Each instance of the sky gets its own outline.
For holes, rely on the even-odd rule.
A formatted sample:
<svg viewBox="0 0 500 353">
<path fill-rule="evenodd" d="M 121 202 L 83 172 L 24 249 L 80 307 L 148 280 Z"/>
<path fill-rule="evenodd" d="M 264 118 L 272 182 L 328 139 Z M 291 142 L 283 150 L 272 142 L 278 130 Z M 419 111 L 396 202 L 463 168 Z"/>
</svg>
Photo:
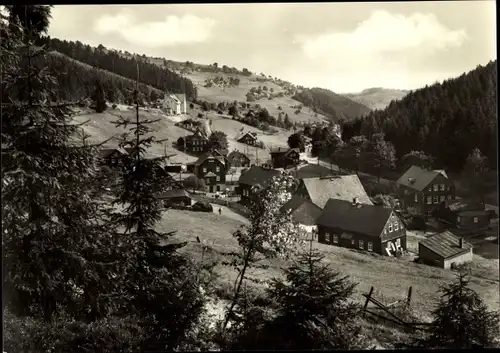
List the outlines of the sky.
<svg viewBox="0 0 500 353">
<path fill-rule="evenodd" d="M 374 87 L 401 89 L 414 89 L 460 75 L 496 59 L 496 5 L 494 0 L 484 1 L 462 1 L 331 3 L 178 4 L 158 5 L 61 5 L 53 7 L 49 35 L 57 38 L 82 42 L 94 46 L 101 44 L 105 47 L 184 62 L 188 60 L 196 63 L 225 65 L 277 77 L 302 86 L 327 88 L 339 93 L 355 92 Z"/>
</svg>

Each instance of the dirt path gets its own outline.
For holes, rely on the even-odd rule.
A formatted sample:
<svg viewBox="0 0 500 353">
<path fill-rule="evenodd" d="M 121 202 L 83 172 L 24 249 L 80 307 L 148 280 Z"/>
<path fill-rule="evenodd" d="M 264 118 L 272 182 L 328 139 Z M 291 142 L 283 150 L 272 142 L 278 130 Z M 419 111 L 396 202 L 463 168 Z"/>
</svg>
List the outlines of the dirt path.
<svg viewBox="0 0 500 353">
<path fill-rule="evenodd" d="M 211 203 L 211 204 L 213 208 L 213 213 L 218 214 L 219 214 L 219 208 L 222 211 L 220 216 L 223 217 L 231 218 L 231 219 L 239 221 L 246 225 L 250 223 L 248 219 L 233 211 L 225 206 L 223 206 L 216 204 Z"/>
</svg>

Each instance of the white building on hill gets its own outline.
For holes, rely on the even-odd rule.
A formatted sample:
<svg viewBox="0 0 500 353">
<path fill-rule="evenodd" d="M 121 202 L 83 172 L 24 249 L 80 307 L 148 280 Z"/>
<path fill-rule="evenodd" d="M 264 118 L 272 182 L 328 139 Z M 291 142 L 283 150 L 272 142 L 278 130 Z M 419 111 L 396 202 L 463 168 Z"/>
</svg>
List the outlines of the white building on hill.
<svg viewBox="0 0 500 353">
<path fill-rule="evenodd" d="M 165 94 L 165 98 L 164 98 L 162 106 L 163 110 L 165 110 L 168 115 L 175 115 L 186 114 L 187 110 L 187 105 L 186 98 L 185 94 Z"/>
</svg>

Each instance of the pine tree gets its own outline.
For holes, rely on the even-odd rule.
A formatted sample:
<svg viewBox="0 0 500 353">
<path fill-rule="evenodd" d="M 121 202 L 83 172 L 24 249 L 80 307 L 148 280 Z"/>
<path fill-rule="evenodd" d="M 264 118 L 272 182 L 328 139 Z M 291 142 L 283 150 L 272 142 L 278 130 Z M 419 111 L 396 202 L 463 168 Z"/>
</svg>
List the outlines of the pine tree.
<svg viewBox="0 0 500 353">
<path fill-rule="evenodd" d="M 97 113 L 101 113 L 105 111 L 106 109 L 106 102 L 104 94 L 104 91 L 101 85 L 100 81 L 96 81 L 95 90 L 93 97 L 92 96 L 94 103 L 94 109 L 95 109 Z"/>
<path fill-rule="evenodd" d="M 499 313 L 488 311 L 486 305 L 475 291 L 469 288 L 468 284 L 467 273 L 460 271 L 455 282 L 446 286 L 441 289 L 442 297 L 441 303 L 433 312 L 434 319 L 430 328 L 428 337 L 416 341 L 415 344 L 418 347 L 448 349 L 498 348 L 499 344 Z"/>
</svg>

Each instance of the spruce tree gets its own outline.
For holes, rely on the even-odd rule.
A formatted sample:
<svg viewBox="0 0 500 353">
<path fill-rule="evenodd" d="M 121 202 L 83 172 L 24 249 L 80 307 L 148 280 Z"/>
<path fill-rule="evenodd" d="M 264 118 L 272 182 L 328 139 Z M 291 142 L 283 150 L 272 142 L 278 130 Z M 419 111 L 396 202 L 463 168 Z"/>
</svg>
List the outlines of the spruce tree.
<svg viewBox="0 0 500 353">
<path fill-rule="evenodd" d="M 95 91 L 92 98 L 93 98 L 93 107 L 97 113 L 101 113 L 105 111 L 107 106 L 106 105 L 106 101 L 104 93 L 104 91 L 100 82 L 101 81 L 96 81 L 95 90 Z"/>
</svg>

